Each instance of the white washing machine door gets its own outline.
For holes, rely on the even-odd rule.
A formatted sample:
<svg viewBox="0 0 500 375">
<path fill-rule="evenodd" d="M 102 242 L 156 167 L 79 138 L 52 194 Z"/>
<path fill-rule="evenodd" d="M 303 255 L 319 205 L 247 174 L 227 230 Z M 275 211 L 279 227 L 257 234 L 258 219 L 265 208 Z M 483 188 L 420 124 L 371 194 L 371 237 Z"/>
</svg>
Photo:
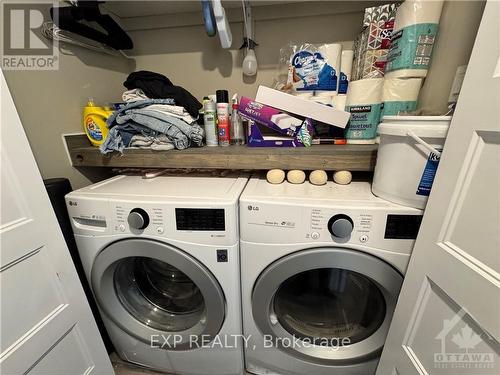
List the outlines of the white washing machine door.
<svg viewBox="0 0 500 375">
<path fill-rule="evenodd" d="M 150 344 L 154 343 L 170 350 L 183 350 L 197 347 L 192 345 L 193 337 L 213 338 L 220 330 L 225 316 L 225 301 L 223 291 L 213 274 L 198 261 L 183 251 L 162 242 L 146 239 L 125 239 L 111 244 L 102 250 L 95 259 L 91 275 L 91 283 L 99 306 L 111 320 L 126 332 L 140 340 Z"/>
<path fill-rule="evenodd" d="M 303 250 L 284 257 L 273 263 L 263 271 L 255 283 L 252 296 L 252 312 L 255 323 L 266 337 L 277 347 L 311 363 L 335 366 L 346 366 L 365 362 L 380 355 L 389 327 L 403 280 L 402 276 L 392 267 L 380 259 L 354 250 L 335 248 L 317 248 Z"/>
</svg>

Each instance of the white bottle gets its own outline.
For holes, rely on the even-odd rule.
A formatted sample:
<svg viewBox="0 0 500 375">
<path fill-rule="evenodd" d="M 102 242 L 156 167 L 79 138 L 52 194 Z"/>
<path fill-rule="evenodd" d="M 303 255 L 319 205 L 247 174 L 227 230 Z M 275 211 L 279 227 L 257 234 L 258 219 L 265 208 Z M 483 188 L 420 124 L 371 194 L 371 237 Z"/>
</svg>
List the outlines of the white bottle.
<svg viewBox="0 0 500 375">
<path fill-rule="evenodd" d="M 238 112 L 238 108 L 237 99 L 235 101 L 233 97 L 233 99 L 231 121 L 230 143 L 233 145 L 241 145 L 245 144 L 245 137 L 243 125 L 242 120 Z"/>
<path fill-rule="evenodd" d="M 216 121 L 216 110 L 215 103 L 210 100 L 205 102 L 204 107 L 204 123 L 205 133 L 206 145 L 211 147 L 218 146 L 218 135 Z"/>
</svg>

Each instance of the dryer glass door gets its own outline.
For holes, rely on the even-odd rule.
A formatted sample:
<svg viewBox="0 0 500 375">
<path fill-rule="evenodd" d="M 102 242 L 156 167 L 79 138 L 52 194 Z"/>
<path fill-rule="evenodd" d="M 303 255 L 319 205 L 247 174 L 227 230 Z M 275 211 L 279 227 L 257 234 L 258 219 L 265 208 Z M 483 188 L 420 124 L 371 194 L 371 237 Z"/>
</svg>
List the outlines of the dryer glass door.
<svg viewBox="0 0 500 375">
<path fill-rule="evenodd" d="M 386 304 L 383 294 L 377 285 L 367 277 L 357 272 L 336 268 L 320 268 L 302 272 L 287 279 L 280 286 L 274 298 L 274 311 L 279 322 L 287 331 L 296 337 L 309 340 L 319 345 L 331 346 L 357 343 L 372 335 L 381 325 L 385 319 L 386 311 Z"/>
<path fill-rule="evenodd" d="M 171 350 L 183 350 L 197 347 L 194 337 L 214 338 L 222 326 L 225 316 L 225 301 L 223 292 L 215 277 L 205 266 L 182 250 L 161 242 L 143 239 L 128 239 L 113 243 L 100 252 L 93 265 L 91 277 L 92 287 L 99 305 L 109 319 L 124 331 L 149 344 L 157 344 Z"/>
<path fill-rule="evenodd" d="M 303 250 L 282 258 L 271 264 L 261 273 L 254 286 L 252 297 L 252 311 L 255 322 L 263 334 L 274 339 L 274 344 L 281 349 L 310 362 L 331 365 L 348 365 L 361 363 L 379 355 L 382 349 L 402 283 L 403 278 L 394 268 L 378 258 L 354 250 L 335 248 L 318 248 Z"/>
</svg>

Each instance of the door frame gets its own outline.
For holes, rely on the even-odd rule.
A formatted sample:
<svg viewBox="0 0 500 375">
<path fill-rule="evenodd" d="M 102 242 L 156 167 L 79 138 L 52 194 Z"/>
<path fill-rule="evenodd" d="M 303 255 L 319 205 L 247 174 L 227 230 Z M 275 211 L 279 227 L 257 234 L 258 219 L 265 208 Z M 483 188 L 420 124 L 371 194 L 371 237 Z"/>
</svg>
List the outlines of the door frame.
<svg viewBox="0 0 500 375">
<path fill-rule="evenodd" d="M 191 346 L 192 336 L 201 336 L 210 341 L 218 334 L 225 320 L 226 310 L 226 301 L 222 288 L 213 274 L 200 262 L 185 252 L 164 242 L 151 239 L 133 238 L 118 240 L 108 245 L 96 256 L 91 272 L 91 284 L 98 304 L 110 320 L 124 331 L 136 338 L 148 344 L 152 344 L 152 337 L 160 337 L 171 340 L 162 347 L 171 350 L 180 350 L 193 349 Z M 199 322 L 194 326 L 186 330 L 169 332 L 156 329 L 141 322 L 136 318 L 124 307 L 117 294 L 114 284 L 114 277 L 115 271 L 120 262 L 129 257 L 146 257 L 170 264 L 178 269 L 190 278 L 200 290 L 204 299 L 206 314 L 206 323 Z"/>
<path fill-rule="evenodd" d="M 403 280 L 403 276 L 394 268 L 380 258 L 350 249 L 334 247 L 323 247 L 301 250 L 285 256 L 272 263 L 260 274 L 255 283 L 252 294 L 252 311 L 254 322 L 263 334 L 271 336 L 279 348 L 294 355 L 316 364 L 337 365 L 345 365 L 361 363 L 380 354 L 386 337 Z M 370 279 L 379 289 L 384 297 L 386 308 L 386 314 L 384 320 L 377 330 L 367 338 L 351 345 L 336 347 L 336 351 L 331 348 L 312 344 L 294 346 L 284 345 L 283 339 L 293 343 L 294 337 L 279 322 L 274 311 L 274 298 L 281 284 L 288 279 L 302 272 L 322 268 L 336 268 L 356 272 Z"/>
</svg>

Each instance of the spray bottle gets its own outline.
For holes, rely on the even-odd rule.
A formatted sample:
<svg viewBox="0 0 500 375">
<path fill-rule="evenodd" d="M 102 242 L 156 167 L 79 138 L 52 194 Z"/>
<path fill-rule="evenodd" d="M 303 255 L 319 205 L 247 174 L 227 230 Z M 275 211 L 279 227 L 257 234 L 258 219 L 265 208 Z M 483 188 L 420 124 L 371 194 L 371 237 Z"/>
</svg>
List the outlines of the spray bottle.
<svg viewBox="0 0 500 375">
<path fill-rule="evenodd" d="M 227 90 L 216 90 L 217 108 L 218 133 L 219 145 L 222 146 L 229 146 L 230 142 L 230 133 L 229 110 L 229 95 Z"/>
<path fill-rule="evenodd" d="M 218 146 L 218 134 L 216 122 L 216 108 L 215 104 L 212 100 L 208 99 L 208 100 L 204 101 L 204 117 L 205 137 L 207 146 Z"/>
<path fill-rule="evenodd" d="M 231 122 L 230 143 L 236 145 L 241 145 L 245 144 L 245 138 L 244 129 L 243 125 L 242 120 L 238 112 L 238 97 L 236 93 L 232 98 L 232 107 Z"/>
</svg>

